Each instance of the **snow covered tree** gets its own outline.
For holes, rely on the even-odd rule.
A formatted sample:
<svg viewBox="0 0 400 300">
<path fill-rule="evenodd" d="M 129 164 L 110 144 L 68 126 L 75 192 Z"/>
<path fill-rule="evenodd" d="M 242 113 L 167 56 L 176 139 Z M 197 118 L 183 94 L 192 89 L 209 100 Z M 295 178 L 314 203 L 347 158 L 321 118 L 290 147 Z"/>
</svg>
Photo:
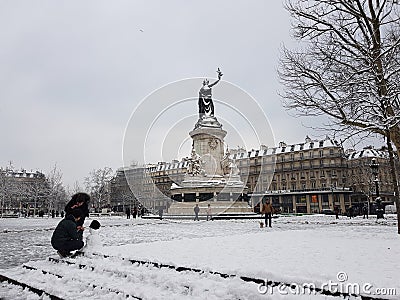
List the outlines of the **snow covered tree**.
<svg viewBox="0 0 400 300">
<path fill-rule="evenodd" d="M 69 185 L 66 186 L 66 190 L 67 198 L 71 198 L 73 195 L 79 192 L 83 192 L 84 190 L 81 186 L 79 182 L 80 181 L 75 181 L 72 187 Z"/>
<path fill-rule="evenodd" d="M 0 190 L 1 212 L 1 216 L 2 216 L 7 213 L 6 207 L 7 208 L 9 207 L 8 202 L 10 202 L 13 194 L 13 188 L 15 187 L 14 183 L 14 179 L 12 176 L 12 169 L 7 167 L 5 169 L 1 168 L 0 169 Z"/>
<path fill-rule="evenodd" d="M 108 167 L 104 167 L 104 168 L 92 171 L 89 176 L 85 178 L 85 185 L 90 194 L 92 201 L 92 205 L 94 205 L 95 209 L 99 211 L 102 208 L 109 207 L 109 192 L 110 182 L 113 177 L 113 170 Z"/>
<path fill-rule="evenodd" d="M 356 133 L 377 134 L 385 137 L 389 145 L 392 141 L 399 155 L 400 149 L 400 20 L 399 6 L 395 1 L 383 0 L 295 0 L 288 0 L 285 5 L 293 20 L 294 35 L 299 41 L 298 49 L 292 50 L 284 47 L 280 61 L 279 76 L 286 89 L 282 94 L 286 108 L 297 110 L 298 114 L 307 116 L 324 115 L 330 119 L 329 128 L 340 130 L 342 134 L 352 134 Z M 396 205 L 400 208 L 399 198 L 397 193 Z M 398 222 L 398 232 L 400 235 L 400 222 Z M 400 209 L 398 209 L 398 218 L 400 221 Z"/>
<path fill-rule="evenodd" d="M 46 182 L 48 189 L 46 197 L 46 202 L 48 211 L 50 214 L 52 210 L 56 210 L 60 211 L 63 210 L 67 199 L 67 195 L 64 186 L 63 187 L 62 174 L 58 168 L 56 163 L 46 177 Z"/>
</svg>

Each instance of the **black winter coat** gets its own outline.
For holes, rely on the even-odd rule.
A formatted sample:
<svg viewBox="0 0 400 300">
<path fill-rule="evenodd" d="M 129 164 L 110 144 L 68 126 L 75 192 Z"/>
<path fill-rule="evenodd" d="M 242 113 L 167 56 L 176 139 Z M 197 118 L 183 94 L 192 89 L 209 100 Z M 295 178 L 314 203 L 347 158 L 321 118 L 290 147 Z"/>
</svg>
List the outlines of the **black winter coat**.
<svg viewBox="0 0 400 300">
<path fill-rule="evenodd" d="M 77 230 L 77 224 L 75 221 L 74 217 L 70 214 L 60 221 L 53 233 L 51 240 L 51 243 L 54 248 L 57 249 L 61 247 L 65 244 L 65 242 L 73 240 L 82 240 L 82 232 Z"/>
</svg>

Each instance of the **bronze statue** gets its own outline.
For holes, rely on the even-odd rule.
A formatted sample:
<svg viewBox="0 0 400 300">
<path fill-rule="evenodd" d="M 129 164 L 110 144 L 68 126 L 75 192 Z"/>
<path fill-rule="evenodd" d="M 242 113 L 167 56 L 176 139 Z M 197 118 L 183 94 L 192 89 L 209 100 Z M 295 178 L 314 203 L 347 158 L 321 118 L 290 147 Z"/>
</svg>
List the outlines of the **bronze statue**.
<svg viewBox="0 0 400 300">
<path fill-rule="evenodd" d="M 218 83 L 223 75 L 219 68 L 217 70 L 218 78 L 216 81 L 211 84 L 209 84 L 209 80 L 207 79 L 203 80 L 203 85 L 200 90 L 199 93 L 199 102 L 198 100 L 199 108 L 199 118 L 214 116 L 214 105 L 212 99 L 212 93 L 211 88 Z"/>
</svg>

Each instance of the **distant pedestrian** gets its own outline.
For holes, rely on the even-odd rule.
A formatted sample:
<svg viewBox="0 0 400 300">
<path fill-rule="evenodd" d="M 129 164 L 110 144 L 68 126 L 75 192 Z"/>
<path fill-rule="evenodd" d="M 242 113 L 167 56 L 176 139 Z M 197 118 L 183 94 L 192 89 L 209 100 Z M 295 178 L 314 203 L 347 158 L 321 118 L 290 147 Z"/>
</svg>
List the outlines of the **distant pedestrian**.
<svg viewBox="0 0 400 300">
<path fill-rule="evenodd" d="M 265 214 L 265 227 L 267 227 L 267 223 L 269 227 L 272 227 L 272 221 L 273 209 L 272 205 L 269 200 L 266 200 L 265 204 L 262 207 L 262 211 L 260 212 Z"/>
<path fill-rule="evenodd" d="M 127 206 L 126 211 L 127 219 L 130 219 L 130 208 L 128 207 Z"/>
<path fill-rule="evenodd" d="M 140 211 L 140 214 L 142 218 L 145 214 L 145 207 L 143 206 Z"/>
<path fill-rule="evenodd" d="M 200 210 L 200 209 L 197 203 L 194 208 L 195 217 L 194 220 L 195 222 L 196 220 L 199 221 L 199 215 L 198 217 Z"/>
<path fill-rule="evenodd" d="M 338 206 L 336 206 L 334 208 L 334 212 L 337 220 L 338 218 L 339 220 L 339 210 Z"/>
<path fill-rule="evenodd" d="M 132 218 L 135 219 L 136 219 L 136 218 L 138 214 L 138 209 L 135 205 L 132 212 Z"/>
<path fill-rule="evenodd" d="M 163 217 L 163 208 L 160 208 L 158 212 L 160 219 L 161 221 Z"/>
<path fill-rule="evenodd" d="M 367 205 L 364 205 L 362 209 L 363 215 L 364 220 L 366 217 L 368 220 L 368 209 Z"/>
<path fill-rule="evenodd" d="M 209 203 L 206 211 L 207 215 L 207 221 L 212 220 L 212 213 L 211 206 Z"/>
<path fill-rule="evenodd" d="M 353 216 L 354 213 L 354 210 L 352 206 L 350 205 L 348 208 L 348 216 L 350 219 L 353 218 L 354 214 Z"/>
</svg>

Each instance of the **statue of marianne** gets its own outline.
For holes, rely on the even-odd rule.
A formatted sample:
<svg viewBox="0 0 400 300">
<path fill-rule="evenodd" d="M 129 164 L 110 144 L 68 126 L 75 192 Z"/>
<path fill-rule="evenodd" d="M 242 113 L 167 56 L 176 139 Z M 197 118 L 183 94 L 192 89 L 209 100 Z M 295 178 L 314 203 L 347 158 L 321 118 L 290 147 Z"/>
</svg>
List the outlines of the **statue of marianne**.
<svg viewBox="0 0 400 300">
<path fill-rule="evenodd" d="M 214 116 L 214 105 L 212 99 L 212 93 L 211 88 L 218 83 L 223 75 L 219 68 L 217 70 L 218 78 L 216 81 L 211 84 L 210 85 L 208 79 L 203 80 L 203 85 L 200 90 L 199 93 L 199 99 L 198 103 L 199 107 L 199 118 Z"/>
</svg>

